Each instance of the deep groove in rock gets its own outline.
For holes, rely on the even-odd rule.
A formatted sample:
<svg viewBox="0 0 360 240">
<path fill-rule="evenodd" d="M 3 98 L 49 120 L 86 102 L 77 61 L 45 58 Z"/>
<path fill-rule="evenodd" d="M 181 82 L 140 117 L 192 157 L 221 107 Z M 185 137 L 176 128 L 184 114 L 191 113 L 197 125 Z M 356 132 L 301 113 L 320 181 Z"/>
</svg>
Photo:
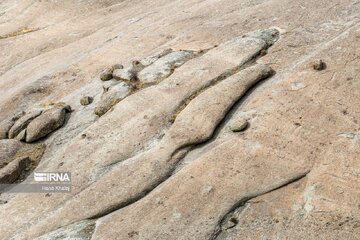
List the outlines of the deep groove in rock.
<svg viewBox="0 0 360 240">
<path fill-rule="evenodd" d="M 241 207 L 245 206 L 245 205 L 248 201 L 252 199 L 272 192 L 285 187 L 289 185 L 298 181 L 299 181 L 307 176 L 311 170 L 309 170 L 304 173 L 296 176 L 295 176 L 282 184 L 281 185 L 267 191 L 258 193 L 259 194 L 254 194 L 253 196 L 249 196 L 245 199 L 241 199 L 230 208 L 227 212 L 220 220 L 216 226 L 213 233 L 210 235 L 209 240 L 216 240 L 223 230 L 222 231 L 222 227 L 224 224 L 226 219 L 228 219 L 235 211 Z"/>
</svg>

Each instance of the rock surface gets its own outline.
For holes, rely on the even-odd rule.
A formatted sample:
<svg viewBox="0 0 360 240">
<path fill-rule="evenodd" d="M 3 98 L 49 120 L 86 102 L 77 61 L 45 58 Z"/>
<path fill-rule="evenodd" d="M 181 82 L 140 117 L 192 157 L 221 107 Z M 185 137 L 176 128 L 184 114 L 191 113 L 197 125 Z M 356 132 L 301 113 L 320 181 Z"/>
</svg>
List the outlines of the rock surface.
<svg viewBox="0 0 360 240">
<path fill-rule="evenodd" d="M 113 72 L 113 75 L 114 79 L 119 80 L 131 82 L 135 82 L 137 79 L 137 74 L 135 70 L 131 67 L 127 68 L 119 69 L 115 69 Z"/>
<path fill-rule="evenodd" d="M 89 96 L 84 96 L 86 97 L 82 97 L 80 100 L 80 104 L 84 106 L 91 104 L 93 102 L 93 98 Z"/>
<path fill-rule="evenodd" d="M 127 84 L 122 82 L 122 83 L 117 84 L 104 89 L 105 91 L 102 95 L 100 101 L 98 102 L 94 112 L 99 117 L 103 115 L 108 111 L 115 105 L 131 93 L 131 87 Z"/>
<path fill-rule="evenodd" d="M 54 131 L 63 125 L 65 120 L 66 114 L 66 109 L 61 107 L 55 107 L 53 108 L 45 111 L 38 117 L 29 123 L 26 130 L 26 142 L 32 142 L 44 137 L 50 133 Z"/>
<path fill-rule="evenodd" d="M 22 130 L 15 138 L 17 140 L 21 141 L 25 141 L 26 137 L 26 129 Z"/>
<path fill-rule="evenodd" d="M 8 137 L 8 133 L 11 128 L 14 124 L 14 121 L 10 119 L 7 119 L 3 120 L 0 124 L 0 139 L 7 139 Z"/>
<path fill-rule="evenodd" d="M 139 80 L 140 80 L 148 84 L 155 83 L 160 81 L 169 76 L 174 69 L 182 65 L 195 54 L 190 51 L 176 51 L 167 54 L 161 57 L 156 60 L 149 66 L 139 72 L 138 76 Z M 145 64 L 148 64 L 149 60 L 145 60 Z"/>
<path fill-rule="evenodd" d="M 100 79 L 103 81 L 107 81 L 113 78 L 112 70 L 110 69 L 106 69 L 108 70 L 104 70 L 100 75 Z"/>
<path fill-rule="evenodd" d="M 358 0 L 304 1 L 287 0 L 221 1 L 114 1 L 15 1 L 0 1 L 0 45 L 2 50 L 0 64 L 0 123 L 0 136 L 15 137 L 27 128 L 45 113 L 31 120 L 19 119 L 9 130 L 13 113 L 47 108 L 47 102 L 60 101 L 71 105 L 73 110 L 65 125 L 41 140 L 46 146 L 33 154 L 39 163 L 31 167 L 39 172 L 72 172 L 72 192 L 68 194 L 1 193 L 0 198 L 0 223 L 0 239 L 143 239 L 213 239 L 358 239 L 360 232 L 359 187 L 360 181 L 359 149 L 360 61 L 360 5 Z M 136 77 L 118 77 L 104 82 L 99 79 L 100 72 L 119 62 L 126 67 L 111 68 L 110 72 L 134 70 Z M 251 123 L 251 127 L 239 134 L 230 129 L 239 116 Z M 79 101 L 82 96 L 94 96 L 93 104 L 83 107 Z M 16 151 L 9 146 L 4 150 L 16 160 L 23 147 Z M 173 60 L 180 51 L 194 53 L 177 62 Z M 326 68 L 314 66 L 320 59 L 326 64 Z M 30 148 L 37 143 L 24 143 L 10 139 Z M 24 183 L 33 182 L 30 176 Z"/>
<path fill-rule="evenodd" d="M 2 139 L 4 140 L 0 140 L 0 168 L 5 165 L 12 161 L 17 152 L 22 148 L 24 144 L 19 141 L 15 139 Z"/>
<path fill-rule="evenodd" d="M 35 110 L 33 111 L 28 113 L 23 116 L 24 117 L 19 118 L 11 128 L 9 131 L 8 136 L 10 138 L 14 138 L 21 132 L 25 129 L 26 129 L 29 123 L 34 119 L 39 116 L 42 112 L 41 110 Z"/>
<path fill-rule="evenodd" d="M 243 131 L 247 128 L 249 123 L 248 122 L 246 119 L 242 118 L 237 118 L 233 120 L 230 125 L 230 129 L 234 132 L 238 132 Z"/>
<path fill-rule="evenodd" d="M 4 167 L 0 169 L 0 184 L 9 184 L 14 182 L 18 179 L 28 166 L 30 163 L 30 159 L 27 157 L 22 157 L 24 158 L 19 158 L 14 160 L 10 163 Z"/>
</svg>

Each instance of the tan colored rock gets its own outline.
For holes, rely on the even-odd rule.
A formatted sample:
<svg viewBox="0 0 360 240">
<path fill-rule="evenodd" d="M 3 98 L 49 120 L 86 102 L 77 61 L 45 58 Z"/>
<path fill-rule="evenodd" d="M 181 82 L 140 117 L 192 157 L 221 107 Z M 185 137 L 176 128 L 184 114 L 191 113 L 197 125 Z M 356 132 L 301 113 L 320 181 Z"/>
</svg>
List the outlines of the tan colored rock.
<svg viewBox="0 0 360 240">
<path fill-rule="evenodd" d="M 7 139 L 8 137 L 8 133 L 11 128 L 14 124 L 14 123 L 15 122 L 10 119 L 5 119 L 7 120 L 3 120 L 0 124 L 0 139 Z"/>
<path fill-rule="evenodd" d="M 163 50 L 158 53 L 151 55 L 141 60 L 140 59 L 140 63 L 145 67 L 148 66 L 152 64 L 160 58 L 172 52 L 173 50 L 169 48 Z"/>
<path fill-rule="evenodd" d="M 11 128 L 18 119 L 24 115 L 25 115 L 25 112 L 21 112 L 14 115 L 14 116 L 9 119 L 6 119 L 0 122 L 0 140 L 8 138 L 8 133 Z"/>
<path fill-rule="evenodd" d="M 131 88 L 128 84 L 124 83 L 119 83 L 119 84 L 111 86 L 111 87 L 105 89 L 105 91 L 101 97 L 101 100 L 98 102 L 94 112 L 97 116 L 101 117 L 103 115 L 119 102 L 130 94 L 131 90 Z"/>
<path fill-rule="evenodd" d="M 0 168 L 5 165 L 12 161 L 18 151 L 22 148 L 24 144 L 19 141 L 15 139 L 2 139 L 4 140 L 0 140 Z"/>
<path fill-rule="evenodd" d="M 25 158 L 20 158 L 16 159 L 8 164 L 4 167 L 0 169 L 0 184 L 9 184 L 15 182 L 24 172 L 30 163 L 30 159 L 27 157 L 23 157 Z"/>
<path fill-rule="evenodd" d="M 34 110 L 34 111 L 27 113 L 22 117 L 18 119 L 9 131 L 8 136 L 10 138 L 15 138 L 19 133 L 25 129 L 32 120 L 39 116 L 42 112 L 41 110 Z"/>
<path fill-rule="evenodd" d="M 245 118 L 237 117 L 239 118 L 234 119 L 230 124 L 230 129 L 234 132 L 240 132 L 246 130 L 246 127 L 247 129 L 249 123 L 248 122 Z"/>
<path fill-rule="evenodd" d="M 155 183 L 160 182 L 174 170 L 174 167 L 180 159 L 175 156 L 176 151 L 183 147 L 202 142 L 210 138 L 216 127 L 230 108 L 248 89 L 259 81 L 271 75 L 273 70 L 266 66 L 258 65 L 237 73 L 204 92 L 194 99 L 179 115 L 167 134 L 156 148 L 134 157 L 131 164 L 115 168 L 88 188 L 82 192 L 73 200 L 68 201 L 66 205 L 54 214 L 64 223 L 72 223 L 76 220 L 87 217 L 101 215 L 102 212 L 114 205 L 123 205 L 131 199 L 140 196 Z M 87 208 L 93 205 L 92 200 L 87 197 L 95 189 L 108 189 L 110 184 L 112 188 L 117 188 L 117 192 L 107 194 L 106 191 L 99 193 L 97 197 L 100 202 L 87 211 L 82 213 L 84 215 L 73 215 L 70 209 L 81 207 Z M 33 229 L 53 228 L 59 224 L 56 219 L 51 218 L 43 221 L 38 227 Z M 126 184 L 118 183 L 114 183 L 110 180 L 115 178 L 129 183 Z M 135 175 L 142 175 L 147 176 L 146 179 L 140 178 L 135 178 Z M 204 109 L 207 109 L 206 114 L 204 114 Z M 195 133 L 193 129 L 198 129 Z M 127 182 L 132 178 L 132 182 Z M 155 168 L 159 169 L 154 172 Z"/>
<path fill-rule="evenodd" d="M 125 67 L 121 64 L 114 64 L 112 67 L 113 72 L 115 69 L 122 69 Z"/>
<path fill-rule="evenodd" d="M 131 67 L 129 68 L 120 69 L 116 69 L 113 71 L 113 75 L 114 79 L 119 80 L 132 82 L 136 82 L 137 80 L 137 74 L 135 70 Z"/>
<path fill-rule="evenodd" d="M 15 138 L 17 140 L 21 141 L 25 141 L 26 137 L 26 129 L 22 130 Z"/>
<path fill-rule="evenodd" d="M 46 139 L 47 149 L 36 171 L 69 171 L 74 175 L 71 194 L 0 194 L 0 215 L 6 216 L 6 221 L 0 221 L 0 239 L 43 239 L 188 239 L 359 239 L 359 207 L 359 104 L 359 19 L 360 5 L 354 0 L 311 1 L 279 0 L 257 1 L 126 1 L 63 1 L 59 4 L 49 4 L 43 1 L 0 1 L 1 17 L 0 47 L 2 51 L 0 63 L 0 123 L 19 109 L 29 109 L 55 99 L 71 104 L 75 109 L 67 124 Z M 99 76 L 100 67 L 120 62 L 129 65 L 133 59 L 139 59 L 142 70 L 153 65 L 155 58 L 145 62 L 141 58 L 171 47 L 175 52 L 184 49 L 200 53 L 187 61 L 163 81 L 145 88 L 138 88 L 98 119 L 93 112 L 101 98 L 101 88 L 109 82 L 89 81 Z M 246 56 L 246 69 L 256 62 L 267 64 L 277 72 L 274 76 L 254 86 L 223 115 L 222 110 L 224 93 L 215 91 L 235 71 L 245 68 L 242 56 Z M 247 113 L 251 118 L 251 127 L 243 134 L 233 134 L 228 127 L 236 112 Z M 281 33 L 278 41 L 274 44 L 268 33 L 257 29 L 273 26 Z M 221 44 L 245 34 L 244 44 L 239 41 L 239 48 L 223 48 Z M 324 60 L 329 67 L 322 71 L 313 70 L 312 63 L 320 59 Z M 94 96 L 94 103 L 84 108 L 79 103 L 80 96 Z M 264 41 L 258 52 L 249 39 L 256 41 Z M 212 96 L 199 98 L 214 87 Z"/>
<path fill-rule="evenodd" d="M 174 51 L 176 52 L 171 52 L 167 54 L 153 62 L 150 66 L 146 67 L 142 70 L 139 72 L 138 77 L 140 80 L 148 84 L 155 83 L 156 83 L 164 79 L 170 75 L 174 69 L 182 65 L 183 64 L 192 57 L 193 57 L 194 53 L 190 51 Z"/>
<path fill-rule="evenodd" d="M 65 108 L 60 108 L 56 107 L 45 111 L 38 117 L 29 123 L 26 130 L 26 142 L 32 142 L 37 140 L 48 135 L 49 134 L 59 128 L 63 125 L 65 120 L 66 112 Z"/>
</svg>

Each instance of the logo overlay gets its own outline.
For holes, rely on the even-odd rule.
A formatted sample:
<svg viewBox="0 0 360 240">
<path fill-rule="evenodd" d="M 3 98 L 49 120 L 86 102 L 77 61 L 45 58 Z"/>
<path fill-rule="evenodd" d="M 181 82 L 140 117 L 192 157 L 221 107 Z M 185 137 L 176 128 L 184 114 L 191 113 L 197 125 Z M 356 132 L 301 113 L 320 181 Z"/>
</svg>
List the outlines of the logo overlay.
<svg viewBox="0 0 360 240">
<path fill-rule="evenodd" d="M 23 182 L 18 184 L 0 184 L 0 193 L 8 192 L 9 193 L 43 193 L 41 192 L 48 193 L 52 193 L 50 192 L 59 193 L 71 193 L 71 172 L 35 172 L 31 175 Z"/>
</svg>

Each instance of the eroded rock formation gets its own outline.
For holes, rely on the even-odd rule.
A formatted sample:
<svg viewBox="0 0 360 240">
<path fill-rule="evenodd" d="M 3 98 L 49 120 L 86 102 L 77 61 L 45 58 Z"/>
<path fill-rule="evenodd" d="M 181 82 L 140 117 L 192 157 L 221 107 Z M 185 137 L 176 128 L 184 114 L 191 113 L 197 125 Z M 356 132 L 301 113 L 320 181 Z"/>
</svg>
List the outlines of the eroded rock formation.
<svg viewBox="0 0 360 240">
<path fill-rule="evenodd" d="M 94 1 L 84 2 L 64 1 L 60 4 L 28 1 L 19 2 L 5 1 L 0 3 L 0 43 L 4 56 L 0 63 L 0 183 L 33 183 L 30 172 L 72 172 L 72 192 L 67 194 L 53 193 L 26 193 L 20 194 L 0 193 L 0 217 L 0 233 L 1 239 L 159 239 L 209 239 L 356 239 L 360 233 L 359 190 L 359 104 L 360 29 L 358 1 L 211 1 Z M 26 41 L 30 45 L 25 47 L 20 41 Z"/>
</svg>

